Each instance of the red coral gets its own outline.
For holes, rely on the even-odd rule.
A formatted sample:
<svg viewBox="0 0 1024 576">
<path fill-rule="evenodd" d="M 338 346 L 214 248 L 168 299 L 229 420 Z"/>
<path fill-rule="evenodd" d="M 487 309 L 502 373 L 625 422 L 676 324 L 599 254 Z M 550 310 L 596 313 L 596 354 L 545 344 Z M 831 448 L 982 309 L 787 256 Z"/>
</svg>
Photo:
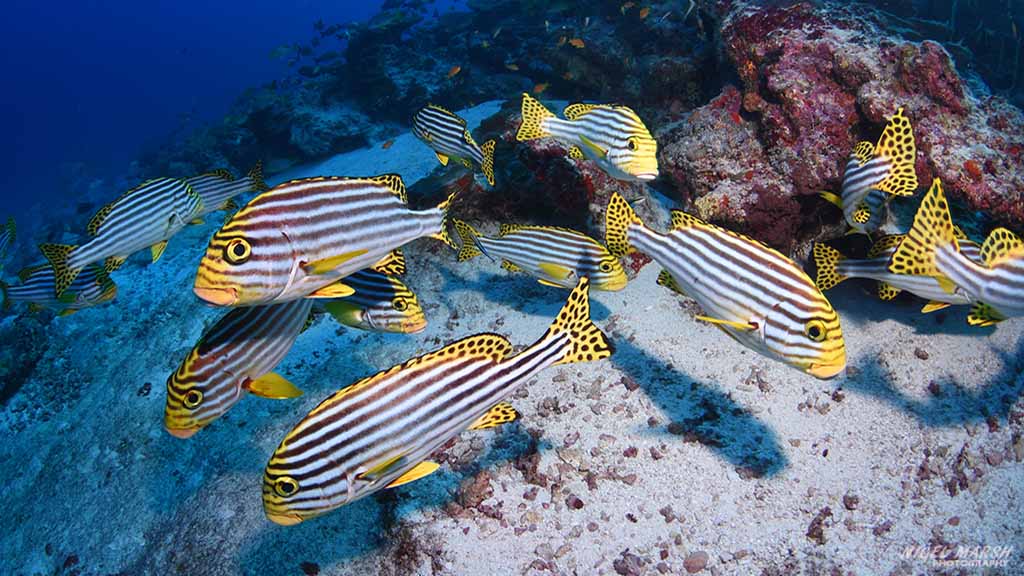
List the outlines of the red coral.
<svg viewBox="0 0 1024 576">
<path fill-rule="evenodd" d="M 981 178 L 983 174 L 981 166 L 977 162 L 973 160 L 968 160 L 963 163 L 964 169 L 972 178 L 976 180 Z"/>
<path fill-rule="evenodd" d="M 631 276 L 635 276 L 647 264 L 652 261 L 650 257 L 640 252 L 635 252 L 626 256 L 626 266 L 628 270 L 632 272 Z"/>
</svg>

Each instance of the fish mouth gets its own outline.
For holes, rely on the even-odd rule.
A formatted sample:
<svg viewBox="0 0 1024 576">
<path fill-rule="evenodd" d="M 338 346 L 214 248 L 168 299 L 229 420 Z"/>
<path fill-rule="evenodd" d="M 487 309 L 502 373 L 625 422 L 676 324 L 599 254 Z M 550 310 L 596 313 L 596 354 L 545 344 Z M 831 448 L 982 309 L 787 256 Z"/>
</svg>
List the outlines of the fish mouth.
<svg viewBox="0 0 1024 576">
<path fill-rule="evenodd" d="M 409 334 L 415 334 L 421 332 L 426 328 L 427 324 L 425 317 L 415 319 L 403 322 L 401 326 L 403 332 Z"/>
<path fill-rule="evenodd" d="M 276 524 L 284 526 L 291 526 L 299 523 L 303 521 L 302 517 L 296 514 L 283 514 L 267 513 L 266 515 L 268 519 Z"/>
<path fill-rule="evenodd" d="M 201 299 L 211 304 L 219 306 L 231 306 L 239 302 L 236 288 L 205 288 L 197 286 L 192 291 Z"/>
<path fill-rule="evenodd" d="M 806 369 L 807 373 L 820 379 L 830 379 L 838 375 L 845 367 L 845 362 L 841 363 L 829 364 L 810 364 Z"/>
<path fill-rule="evenodd" d="M 187 439 L 197 433 L 199 429 L 197 428 L 173 428 L 165 426 L 165 430 L 171 435 L 177 438 L 183 439 Z"/>
</svg>

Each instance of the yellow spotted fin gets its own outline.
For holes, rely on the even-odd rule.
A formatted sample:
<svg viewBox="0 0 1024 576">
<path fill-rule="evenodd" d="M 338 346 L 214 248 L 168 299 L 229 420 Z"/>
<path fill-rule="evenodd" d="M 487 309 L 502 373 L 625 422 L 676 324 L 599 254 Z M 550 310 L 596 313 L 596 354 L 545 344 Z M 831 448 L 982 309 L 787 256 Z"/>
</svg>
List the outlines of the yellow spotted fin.
<svg viewBox="0 0 1024 576">
<path fill-rule="evenodd" d="M 301 390 L 282 376 L 274 372 L 270 372 L 259 377 L 253 380 L 248 380 L 244 386 L 249 392 L 261 397 L 273 399 L 286 399 L 300 397 L 303 393 Z"/>
<path fill-rule="evenodd" d="M 343 263 L 347 261 L 365 254 L 368 250 L 362 249 L 318 260 L 304 264 L 303 267 L 307 274 L 312 275 L 323 274 L 332 271 Z"/>
<path fill-rule="evenodd" d="M 461 220 L 453 219 L 453 225 L 461 242 L 461 247 L 456 258 L 460 263 L 471 259 L 483 253 L 479 245 L 478 240 L 479 233 L 469 224 Z"/>
<path fill-rule="evenodd" d="M 888 175 L 874 187 L 890 194 L 904 196 L 913 195 L 916 191 L 918 184 L 915 167 L 916 155 L 916 149 L 914 137 L 910 122 L 904 115 L 904 108 L 900 107 L 894 116 L 890 119 L 873 151 L 874 156 L 887 158 L 891 163 Z"/>
<path fill-rule="evenodd" d="M 1005 228 L 997 228 L 990 233 L 981 247 L 981 256 L 986 265 L 990 268 L 995 268 L 1008 259 L 1018 258 L 1024 255 L 1024 244 L 1019 237 Z"/>
<path fill-rule="evenodd" d="M 984 327 L 993 325 L 1006 319 L 1005 317 L 991 306 L 982 302 L 978 302 L 973 305 L 967 319 L 968 324 L 972 326 Z"/>
<path fill-rule="evenodd" d="M 519 415 L 513 406 L 506 402 L 502 402 L 493 407 L 469 426 L 468 430 L 482 430 L 498 426 L 516 420 Z"/>
<path fill-rule="evenodd" d="M 879 281 L 877 287 L 878 296 L 881 300 L 886 301 L 894 299 L 902 290 L 886 282 Z"/>
<path fill-rule="evenodd" d="M 501 268 L 502 268 L 510 272 L 523 272 L 522 268 L 508 260 L 502 260 Z"/>
<path fill-rule="evenodd" d="M 681 295 L 686 296 L 686 295 L 682 288 L 668 270 L 664 269 L 659 273 L 656 283 L 673 291 Z"/>
<path fill-rule="evenodd" d="M 440 229 L 437 233 L 431 234 L 431 237 L 440 240 L 454 250 L 459 250 L 459 247 L 451 237 L 448 231 L 449 221 L 449 210 L 452 203 L 459 191 L 457 190 L 449 195 L 446 200 L 440 203 L 436 208 L 442 211 L 442 219 Z"/>
<path fill-rule="evenodd" d="M 876 258 L 899 246 L 906 235 L 901 234 L 885 235 L 873 244 L 867 255 L 868 258 Z"/>
<path fill-rule="evenodd" d="M 611 106 L 594 104 L 578 103 L 568 104 L 563 111 L 563 116 L 569 120 L 576 120 L 587 113 L 597 108 L 611 108 Z"/>
<path fill-rule="evenodd" d="M 843 258 L 839 251 L 832 247 L 821 243 L 816 243 L 813 248 L 813 256 L 816 266 L 816 276 L 815 283 L 819 290 L 828 290 L 846 279 L 845 276 L 838 274 L 837 269 L 838 264 Z"/>
<path fill-rule="evenodd" d="M 483 155 L 483 162 L 481 166 L 481 169 L 489 185 L 494 187 L 495 183 L 494 168 L 494 156 L 496 141 L 492 139 L 487 141 L 480 147 Z"/>
<path fill-rule="evenodd" d="M 584 154 L 581 148 L 577 145 L 573 145 L 569 148 L 568 155 L 572 160 L 581 160 L 584 158 Z"/>
<path fill-rule="evenodd" d="M 108 274 L 117 270 L 126 262 L 127 258 L 118 256 L 109 256 L 104 262 L 103 270 Z"/>
<path fill-rule="evenodd" d="M 73 282 L 81 271 L 81 268 L 70 268 L 67 264 L 68 258 L 77 247 L 72 245 L 54 244 L 42 244 L 39 247 L 44 256 L 49 262 L 54 271 L 55 281 L 55 293 L 59 298 L 64 292 Z"/>
<path fill-rule="evenodd" d="M 628 240 L 628 228 L 630 224 L 644 225 L 626 201 L 618 192 L 613 192 L 606 210 L 606 234 L 605 243 L 609 251 L 613 256 L 620 257 L 634 251 Z"/>
<path fill-rule="evenodd" d="M 550 132 L 543 126 L 546 119 L 555 117 L 545 106 L 527 93 L 523 93 L 521 109 L 522 122 L 517 132 L 516 141 L 523 141 L 541 138 L 550 136 Z"/>
<path fill-rule="evenodd" d="M 874 145 L 866 141 L 861 141 L 853 148 L 852 155 L 857 159 L 858 163 L 862 165 L 870 161 L 874 154 Z"/>
<path fill-rule="evenodd" d="M 248 171 L 247 176 L 252 182 L 252 190 L 260 192 L 269 189 L 264 180 L 263 173 L 263 165 L 262 160 L 257 160 L 253 167 Z"/>
<path fill-rule="evenodd" d="M 852 215 L 852 220 L 857 223 L 861 224 L 865 224 L 871 220 L 871 211 L 869 206 L 865 202 L 861 202 L 854 211 Z"/>
<path fill-rule="evenodd" d="M 403 276 L 407 273 L 406 263 L 403 252 L 399 249 L 395 249 L 371 267 L 374 270 L 383 274 L 398 276 Z"/>
<path fill-rule="evenodd" d="M 891 273 L 944 278 L 936 267 L 935 260 L 936 250 L 941 246 L 946 247 L 959 252 L 959 246 L 956 240 L 949 212 L 948 203 L 944 195 L 940 180 L 936 177 L 917 212 L 912 227 L 894 252 L 889 267 Z M 940 285 L 949 292 L 953 291 L 952 283 L 947 280 L 944 286 L 940 280 Z"/>
<path fill-rule="evenodd" d="M 607 337 L 590 319 L 589 288 L 589 279 L 583 276 L 568 297 L 567 301 L 545 335 L 545 339 L 568 335 L 568 346 L 566 352 L 555 364 L 561 364 L 594 361 L 609 357 L 614 351 L 614 347 Z"/>
</svg>

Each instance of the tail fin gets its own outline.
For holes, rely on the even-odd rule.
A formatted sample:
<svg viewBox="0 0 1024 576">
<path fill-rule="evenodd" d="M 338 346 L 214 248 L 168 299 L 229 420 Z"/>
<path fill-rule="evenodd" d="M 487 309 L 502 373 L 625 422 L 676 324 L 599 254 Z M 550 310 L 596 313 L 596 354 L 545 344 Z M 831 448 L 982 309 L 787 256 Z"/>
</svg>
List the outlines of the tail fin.
<svg viewBox="0 0 1024 576">
<path fill-rule="evenodd" d="M 458 255 L 458 261 L 461 262 L 469 260 L 483 253 L 478 244 L 477 238 L 479 234 L 471 225 L 461 220 L 453 219 L 453 225 L 461 241 L 462 245 Z"/>
<path fill-rule="evenodd" d="M 543 126 L 545 119 L 554 117 L 554 115 L 548 110 L 542 104 L 527 93 L 523 93 L 523 97 L 521 109 L 522 122 L 516 136 L 517 141 L 523 141 L 541 138 L 551 135 Z"/>
<path fill-rule="evenodd" d="M 67 263 L 68 258 L 77 247 L 72 245 L 54 244 L 42 244 L 39 247 L 45 257 L 49 262 L 54 271 L 55 279 L 55 293 L 58 298 L 63 295 L 64 291 L 71 285 L 80 272 L 80 268 L 70 268 Z"/>
<path fill-rule="evenodd" d="M 638 218 L 633 210 L 621 195 L 617 192 L 613 192 L 606 211 L 606 245 L 611 254 L 620 257 L 634 251 L 628 241 L 628 225 L 633 224 L 643 225 L 642 221 Z"/>
<path fill-rule="evenodd" d="M 847 277 L 837 273 L 837 265 L 842 259 L 840 252 L 834 248 L 824 244 L 816 243 L 813 248 L 813 255 L 817 270 L 816 283 L 817 287 L 822 291 L 830 289 L 847 278 Z"/>
<path fill-rule="evenodd" d="M 439 232 L 432 234 L 431 237 L 440 240 L 454 250 L 459 250 L 459 248 L 452 238 L 448 231 L 450 218 L 449 211 L 450 206 L 459 191 L 457 190 L 449 195 L 446 200 L 439 204 L 436 208 L 442 211 L 442 217 Z"/>
<path fill-rule="evenodd" d="M 483 162 L 481 168 L 490 186 L 494 186 L 495 182 L 494 175 L 494 162 L 495 140 L 492 139 L 487 141 L 480 147 L 483 154 Z"/>
<path fill-rule="evenodd" d="M 583 276 L 568 297 L 567 302 L 549 328 L 545 338 L 563 334 L 569 335 L 569 339 L 564 356 L 554 364 L 562 364 L 593 361 L 609 357 L 614 351 L 614 347 L 605 334 L 590 320 L 589 289 L 589 279 Z"/>
<path fill-rule="evenodd" d="M 264 191 L 268 189 L 263 177 L 263 165 L 262 160 L 258 160 L 255 164 L 249 171 L 247 175 L 252 181 L 253 190 L 258 191 Z"/>
<path fill-rule="evenodd" d="M 873 188 L 878 189 L 893 195 L 906 196 L 913 195 L 919 186 L 915 169 L 916 151 L 915 142 L 910 122 L 903 114 L 904 109 L 900 107 L 894 116 L 890 119 L 874 149 L 874 155 L 888 158 L 891 163 L 888 175 Z"/>
<path fill-rule="evenodd" d="M 947 201 L 944 195 L 940 180 L 936 177 L 915 216 L 913 226 L 894 252 L 888 270 L 897 274 L 932 276 L 941 276 L 935 264 L 935 255 L 938 247 L 951 245 L 952 250 L 960 251 L 956 241 Z"/>
</svg>

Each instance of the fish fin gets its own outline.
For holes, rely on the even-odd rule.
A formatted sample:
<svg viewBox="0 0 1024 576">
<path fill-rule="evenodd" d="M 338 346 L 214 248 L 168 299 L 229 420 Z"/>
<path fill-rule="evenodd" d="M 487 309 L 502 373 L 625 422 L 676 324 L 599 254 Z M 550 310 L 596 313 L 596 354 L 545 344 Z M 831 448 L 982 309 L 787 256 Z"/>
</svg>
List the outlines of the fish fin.
<svg viewBox="0 0 1024 576">
<path fill-rule="evenodd" d="M 78 246 L 59 244 L 42 244 L 39 247 L 45 257 L 49 262 L 54 271 L 55 281 L 55 294 L 59 297 L 73 282 L 80 272 L 82 268 L 72 268 L 68 266 L 67 261 L 69 257 Z"/>
<path fill-rule="evenodd" d="M 967 318 L 968 325 L 983 327 L 993 325 L 1006 319 L 1005 317 L 991 306 L 982 302 L 977 302 L 972 307 L 971 311 Z"/>
<path fill-rule="evenodd" d="M 942 275 L 933 276 L 933 277 L 940 287 L 942 289 L 947 293 L 952 294 L 956 291 L 956 284 L 950 279 Z"/>
<path fill-rule="evenodd" d="M 954 237 L 958 240 L 969 240 L 966 234 L 959 226 L 954 224 L 953 227 L 953 231 Z"/>
<path fill-rule="evenodd" d="M 303 264 L 303 268 L 306 273 L 312 275 L 323 274 L 333 270 L 345 262 L 354 258 L 361 256 L 367 252 L 366 248 L 314 261 Z"/>
<path fill-rule="evenodd" d="M 922 308 L 921 312 L 926 314 L 949 307 L 950 305 L 949 303 L 934 301 L 930 301 Z"/>
<path fill-rule="evenodd" d="M 253 167 L 248 171 L 247 176 L 252 182 L 252 189 L 259 192 L 267 190 L 268 186 L 265 182 L 263 172 L 263 164 L 262 160 L 257 160 Z"/>
<path fill-rule="evenodd" d="M 442 211 L 442 215 L 440 231 L 430 236 L 441 241 L 454 250 L 459 250 L 459 247 L 452 238 L 448 230 L 448 225 L 450 217 L 449 210 L 452 203 L 459 191 L 457 190 L 449 195 L 446 200 L 439 204 L 436 208 Z"/>
<path fill-rule="evenodd" d="M 398 478 L 390 483 L 386 488 L 394 488 L 419 479 L 429 475 L 438 469 L 440 465 L 431 461 L 423 461 L 418 464 Z"/>
<path fill-rule="evenodd" d="M 8 291 L 9 285 L 1 279 L 0 282 L 0 296 L 2 296 L 2 306 L 0 309 L 5 310 L 9 310 L 11 306 L 11 303 L 9 299 Z"/>
<path fill-rule="evenodd" d="M 255 379 L 248 380 L 244 387 L 250 392 L 260 397 L 272 399 L 283 399 L 296 398 L 304 394 L 301 390 L 288 380 L 275 372 L 270 372 Z"/>
<path fill-rule="evenodd" d="M 545 335 L 545 339 L 563 335 L 569 336 L 564 355 L 554 364 L 561 364 L 594 361 L 609 357 L 614 351 L 614 347 L 607 337 L 590 319 L 589 289 L 590 283 L 588 277 L 582 277 L 568 297 L 567 301 Z"/>
<path fill-rule="evenodd" d="M 536 281 L 542 285 L 552 287 L 560 288 L 564 288 L 565 287 L 561 285 L 551 281 L 544 279 L 539 279 Z"/>
<path fill-rule="evenodd" d="M 879 298 L 884 301 L 888 301 L 894 299 L 902 290 L 886 282 L 879 281 L 877 287 L 877 293 Z"/>
<path fill-rule="evenodd" d="M 610 108 L 609 106 L 603 105 L 580 103 L 572 103 L 565 107 L 563 114 L 567 120 L 577 120 L 582 116 L 596 108 Z"/>
<path fill-rule="evenodd" d="M 470 160 L 466 159 L 461 159 L 461 162 L 465 168 L 472 170 L 473 168 L 473 164 Z"/>
<path fill-rule="evenodd" d="M 568 279 L 575 273 L 573 270 L 565 266 L 547 262 L 541 262 L 537 265 L 543 273 L 552 278 Z"/>
<path fill-rule="evenodd" d="M 523 272 L 522 268 L 511 262 L 507 260 L 502 260 L 501 268 L 502 268 L 510 272 Z"/>
<path fill-rule="evenodd" d="M 359 473 L 356 478 L 363 481 L 373 481 L 385 475 L 390 471 L 405 464 L 405 454 L 399 454 L 384 459 L 378 462 L 363 472 Z"/>
<path fill-rule="evenodd" d="M 22 283 L 26 282 L 33 274 L 37 273 L 42 270 L 50 268 L 50 266 L 46 264 L 42 264 L 23 268 L 17 274 L 17 276 Z"/>
<path fill-rule="evenodd" d="M 935 265 L 936 250 L 941 246 L 950 246 L 954 250 L 959 251 L 959 247 L 955 239 L 947 201 L 944 195 L 940 180 L 936 177 L 915 216 L 912 227 L 894 253 L 890 261 L 889 270 L 894 273 L 899 274 L 929 276 L 941 276 Z"/>
<path fill-rule="evenodd" d="M 224 211 L 236 211 L 239 207 L 237 203 L 233 199 L 229 199 L 221 204 L 220 209 Z"/>
<path fill-rule="evenodd" d="M 603 158 L 607 156 L 607 151 L 599 145 L 586 136 L 581 134 L 579 137 L 581 142 L 583 146 L 591 150 L 592 153 L 598 158 Z"/>
<path fill-rule="evenodd" d="M 871 212 L 870 208 L 866 203 L 862 202 L 857 206 L 852 215 L 852 220 L 859 224 L 865 224 L 871 220 Z"/>
<path fill-rule="evenodd" d="M 461 220 L 453 219 L 453 225 L 462 244 L 457 257 L 458 262 L 463 262 L 471 259 L 483 253 L 482 249 L 480 248 L 478 239 L 479 233 L 469 224 Z"/>
<path fill-rule="evenodd" d="M 104 260 L 103 268 L 105 272 L 110 273 L 115 271 L 119 269 L 126 262 L 127 258 L 118 256 L 111 256 Z"/>
<path fill-rule="evenodd" d="M 870 142 L 862 141 L 856 144 L 851 154 L 851 156 L 857 160 L 860 165 L 867 163 L 874 155 L 874 145 Z"/>
<path fill-rule="evenodd" d="M 449 161 L 449 157 L 446 155 L 435 151 L 435 154 L 438 160 L 441 164 L 443 166 L 447 166 Z"/>
<path fill-rule="evenodd" d="M 516 141 L 523 141 L 546 137 L 551 134 L 544 127 L 545 120 L 555 117 L 545 106 L 527 93 L 523 93 L 521 109 L 522 122 L 517 132 L 516 137 Z"/>
<path fill-rule="evenodd" d="M 1024 244 L 1018 236 L 1005 228 L 997 228 L 990 233 L 981 247 L 981 255 L 982 259 L 988 267 L 993 268 L 997 266 L 1008 259 L 1024 256 Z"/>
<path fill-rule="evenodd" d="M 864 234 L 866 235 L 867 233 L 862 231 L 855 228 L 850 228 L 842 235 L 847 236 L 858 234 Z"/>
<path fill-rule="evenodd" d="M 72 309 L 68 308 L 70 309 L 65 309 L 56 314 L 60 317 L 66 317 L 72 315 L 78 311 L 77 309 Z"/>
<path fill-rule="evenodd" d="M 568 151 L 568 155 L 571 159 L 576 160 L 581 160 L 585 157 L 583 152 L 581 148 L 576 145 L 572 145 Z"/>
<path fill-rule="evenodd" d="M 616 257 L 620 257 L 634 251 L 628 240 L 628 227 L 632 224 L 643 226 L 643 223 L 626 201 L 618 192 L 613 192 L 606 210 L 606 232 L 605 243 L 610 253 Z"/>
<path fill-rule="evenodd" d="M 68 292 L 66 291 L 57 298 L 57 301 L 62 304 L 71 304 L 75 302 L 76 298 L 76 293 L 72 292 Z"/>
<path fill-rule="evenodd" d="M 887 235 L 882 237 L 873 244 L 867 255 L 868 258 L 877 258 L 898 247 L 903 240 L 905 236 L 904 234 L 894 234 L 892 235 Z"/>
<path fill-rule="evenodd" d="M 670 210 L 671 220 L 671 229 L 676 230 L 684 229 L 694 227 L 703 227 L 708 225 L 705 222 L 695 216 L 679 210 Z"/>
<path fill-rule="evenodd" d="M 391 173 L 368 178 L 372 182 L 387 188 L 396 196 L 400 199 L 403 204 L 408 204 L 407 189 L 400 175 Z"/>
<path fill-rule="evenodd" d="M 492 139 L 485 142 L 481 147 L 483 157 L 483 161 L 481 165 L 481 169 L 489 185 L 493 187 L 495 185 L 494 166 L 494 155 L 496 143 L 494 139 Z"/>
<path fill-rule="evenodd" d="M 195 218 L 189 222 L 189 224 L 194 225 L 202 225 L 206 223 L 202 217 L 197 217 Z"/>
<path fill-rule="evenodd" d="M 327 302 L 323 304 L 324 309 L 339 323 L 346 326 L 359 327 L 361 320 L 360 316 L 363 311 L 362 307 L 348 300 L 343 299 L 341 300 Z"/>
<path fill-rule="evenodd" d="M 511 404 L 507 402 L 501 402 L 493 407 L 469 426 L 468 430 L 482 430 L 498 426 L 515 420 L 520 416 Z"/>
<path fill-rule="evenodd" d="M 154 263 L 158 261 L 162 255 L 166 248 L 168 241 L 164 240 L 153 245 L 151 247 L 152 262 Z"/>
<path fill-rule="evenodd" d="M 698 315 L 694 317 L 699 320 L 713 324 L 720 327 L 725 326 L 734 328 L 740 330 L 748 331 L 757 329 L 754 325 L 747 323 L 737 322 L 720 319 L 702 315 Z"/>
<path fill-rule="evenodd" d="M 307 295 L 306 298 L 327 298 L 331 299 L 336 298 L 344 298 L 355 294 L 354 288 L 340 281 L 338 281 L 327 285 Z"/>
<path fill-rule="evenodd" d="M 97 235 L 102 224 L 114 208 L 115 202 L 111 202 L 100 209 L 89 221 L 87 227 L 87 233 L 91 236 L 95 236 Z"/>
<path fill-rule="evenodd" d="M 829 191 L 819 191 L 819 196 L 825 200 L 841 209 L 843 208 L 843 205 L 841 197 Z"/>
<path fill-rule="evenodd" d="M 685 293 L 674 277 L 667 269 L 663 269 L 659 274 L 656 283 L 673 291 L 681 295 L 686 296 Z"/>
<path fill-rule="evenodd" d="M 229 182 L 235 180 L 234 176 L 228 169 L 222 168 L 218 168 L 204 174 L 201 176 L 207 176 L 217 178 Z"/>
<path fill-rule="evenodd" d="M 890 119 L 873 151 L 874 155 L 888 158 L 891 163 L 888 175 L 873 187 L 893 195 L 908 196 L 915 194 L 918 185 L 918 181 L 915 169 L 916 149 L 914 137 L 910 121 L 904 115 L 904 108 L 900 107 L 894 116 Z"/>
<path fill-rule="evenodd" d="M 516 232 L 522 230 L 526 228 L 526 226 L 519 224 L 505 223 L 500 225 L 498 236 L 503 237 Z"/>
<path fill-rule="evenodd" d="M 400 248 L 394 250 L 387 255 L 370 268 L 382 274 L 397 276 L 404 276 L 407 272 L 405 257 Z"/>
</svg>

